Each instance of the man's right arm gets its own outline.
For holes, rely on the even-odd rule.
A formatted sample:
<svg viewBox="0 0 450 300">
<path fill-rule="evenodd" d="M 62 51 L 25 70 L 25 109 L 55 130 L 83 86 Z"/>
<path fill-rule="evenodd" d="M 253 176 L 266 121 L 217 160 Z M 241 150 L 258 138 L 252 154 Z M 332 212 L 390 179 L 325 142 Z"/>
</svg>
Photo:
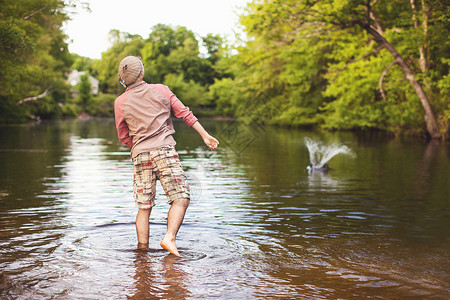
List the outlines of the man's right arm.
<svg viewBox="0 0 450 300">
<path fill-rule="evenodd" d="M 219 141 L 210 135 L 209 134 L 198 121 L 193 124 L 192 128 L 196 130 L 199 135 L 200 135 L 204 142 L 211 150 L 211 151 L 216 149 L 219 144 Z"/>
</svg>

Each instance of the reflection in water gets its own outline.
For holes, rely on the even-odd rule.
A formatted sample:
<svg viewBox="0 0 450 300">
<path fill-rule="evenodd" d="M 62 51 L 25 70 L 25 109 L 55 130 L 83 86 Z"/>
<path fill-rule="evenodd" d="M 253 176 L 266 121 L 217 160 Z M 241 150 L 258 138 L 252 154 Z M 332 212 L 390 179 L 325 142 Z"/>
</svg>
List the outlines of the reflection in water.
<svg viewBox="0 0 450 300">
<path fill-rule="evenodd" d="M 266 298 L 348 299 L 367 298 L 449 298 L 450 224 L 448 194 L 449 158 L 448 145 L 394 140 L 376 134 L 360 136 L 349 133 L 320 133 L 274 128 L 258 131 L 258 135 L 240 154 L 225 146 L 212 153 L 205 149 L 195 132 L 183 124 L 176 123 L 177 148 L 194 194 L 179 236 L 180 259 L 169 255 L 158 245 L 164 234 L 168 207 L 161 186 L 157 187 L 157 204 L 151 215 L 150 251 L 137 251 L 134 221 L 136 211 L 131 191 L 132 171 L 128 150 L 118 143 L 113 120 L 90 120 L 84 123 L 68 122 L 43 123 L 37 126 L 0 127 L 0 269 L 0 299 L 26 298 L 115 299 L 119 298 L 145 299 L 226 298 L 243 299 Z M 305 167 L 309 162 L 309 155 L 303 143 L 306 136 L 326 142 L 350 145 L 358 159 L 345 155 L 334 156 L 330 171 L 307 173 Z M 202 122 L 213 135 L 227 128 L 227 124 L 218 122 Z"/>
<path fill-rule="evenodd" d="M 326 172 L 320 172 L 314 171 L 316 172 L 309 172 L 308 179 L 308 183 L 310 187 L 313 191 L 316 190 L 330 191 L 339 187 L 339 182 L 336 180 L 332 179 L 332 177 Z"/>
<path fill-rule="evenodd" d="M 172 255 L 168 255 L 164 257 L 163 266 L 164 276 L 166 280 L 165 284 L 166 288 L 165 292 L 162 296 L 162 298 L 167 299 L 184 299 L 191 295 L 187 289 L 187 284 L 184 271 L 178 266 L 179 258 Z"/>
<path fill-rule="evenodd" d="M 165 299 L 185 299 L 190 296 L 189 290 L 186 287 L 187 284 L 184 271 L 181 270 L 179 266 L 181 263 L 180 258 L 172 255 L 167 255 L 161 259 L 161 257 L 153 255 L 148 251 L 136 250 L 136 255 L 135 264 L 136 272 L 134 277 L 135 281 L 135 286 L 136 292 L 128 298 L 132 299 L 147 299 L 153 297 Z M 160 288 L 162 286 L 165 288 Z"/>
</svg>

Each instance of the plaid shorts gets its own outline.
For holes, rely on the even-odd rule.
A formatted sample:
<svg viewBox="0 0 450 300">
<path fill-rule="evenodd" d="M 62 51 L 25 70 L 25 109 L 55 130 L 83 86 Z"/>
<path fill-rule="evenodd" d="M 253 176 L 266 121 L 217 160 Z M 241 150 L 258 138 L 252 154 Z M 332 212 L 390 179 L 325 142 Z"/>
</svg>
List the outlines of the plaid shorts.
<svg viewBox="0 0 450 300">
<path fill-rule="evenodd" d="M 173 146 L 165 146 L 154 150 L 142 153 L 133 158 L 134 171 L 133 192 L 134 197 L 137 208 L 147 209 L 155 206 L 156 184 L 156 180 L 159 179 L 164 190 L 168 198 L 168 203 L 171 204 L 175 199 L 184 198 L 190 199 L 190 191 L 186 176 L 182 168 L 177 152 Z"/>
</svg>

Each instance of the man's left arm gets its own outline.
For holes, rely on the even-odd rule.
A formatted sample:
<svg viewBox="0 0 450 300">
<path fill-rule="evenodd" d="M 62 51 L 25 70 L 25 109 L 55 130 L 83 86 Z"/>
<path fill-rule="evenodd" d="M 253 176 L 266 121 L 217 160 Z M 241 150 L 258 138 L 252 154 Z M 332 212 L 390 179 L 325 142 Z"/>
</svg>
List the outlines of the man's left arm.
<svg viewBox="0 0 450 300">
<path fill-rule="evenodd" d="M 132 148 L 133 144 L 132 139 L 129 135 L 129 129 L 124 118 L 123 105 L 123 101 L 120 101 L 116 100 L 114 105 L 115 121 L 119 140 L 129 148 Z"/>
</svg>

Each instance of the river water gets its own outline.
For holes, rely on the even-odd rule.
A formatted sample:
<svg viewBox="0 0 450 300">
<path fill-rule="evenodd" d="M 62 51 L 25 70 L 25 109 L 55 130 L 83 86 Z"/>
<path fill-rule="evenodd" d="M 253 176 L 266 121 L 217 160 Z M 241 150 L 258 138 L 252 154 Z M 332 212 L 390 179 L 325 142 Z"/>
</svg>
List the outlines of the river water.
<svg viewBox="0 0 450 300">
<path fill-rule="evenodd" d="M 208 151 L 197 134 L 183 123 L 175 123 L 177 149 L 191 185 L 192 201 L 178 236 L 178 245 L 182 258 L 177 258 L 160 249 L 159 243 L 165 232 L 168 204 L 159 183 L 157 191 L 157 204 L 151 215 L 150 251 L 137 250 L 134 222 L 136 211 L 132 197 L 132 166 L 128 150 L 117 141 L 113 120 L 51 122 L 32 125 L 0 126 L 0 299 L 212 299 L 266 299 L 270 298 L 333 299 L 388 298 L 450 299 L 450 158 L 449 144 L 429 143 L 415 139 L 394 139 L 379 133 L 327 133 L 289 129 L 248 127 L 238 122 L 204 122 L 204 126 L 222 142 L 215 152 Z M 307 173 L 308 157 L 305 138 L 328 143 L 340 143 L 350 148 L 355 155 L 338 155 L 329 162 L 330 171 Z"/>
</svg>

